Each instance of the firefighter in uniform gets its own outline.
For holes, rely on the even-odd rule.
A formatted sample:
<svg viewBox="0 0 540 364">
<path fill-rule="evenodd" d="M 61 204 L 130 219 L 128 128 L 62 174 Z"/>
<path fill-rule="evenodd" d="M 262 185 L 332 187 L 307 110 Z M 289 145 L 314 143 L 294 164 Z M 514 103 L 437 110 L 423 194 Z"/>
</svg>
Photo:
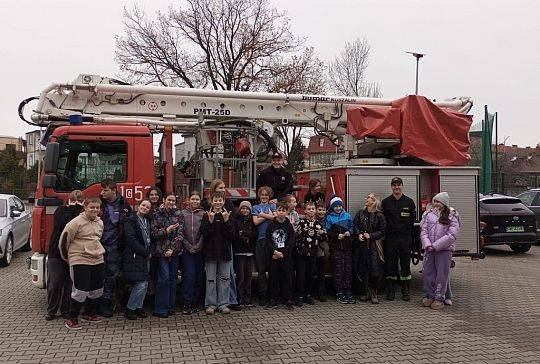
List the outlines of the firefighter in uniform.
<svg viewBox="0 0 540 364">
<path fill-rule="evenodd" d="M 275 152 L 272 156 L 272 165 L 261 171 L 256 182 L 256 190 L 259 191 L 260 187 L 267 186 L 273 189 L 274 200 L 270 203 L 275 203 L 287 194 L 293 194 L 293 178 L 290 172 L 283 167 L 283 157 L 281 153 Z"/>
<path fill-rule="evenodd" d="M 398 279 L 401 281 L 402 289 L 402 298 L 405 302 L 410 300 L 409 290 L 411 277 L 410 264 L 413 239 L 414 225 L 416 218 L 416 207 L 414 201 L 403 193 L 403 180 L 399 177 L 395 177 L 391 180 L 392 194 L 382 201 L 382 211 L 386 218 L 386 237 L 384 243 L 384 255 L 386 263 L 387 295 L 387 300 L 394 300 L 395 296 L 395 285 Z M 400 268 L 398 274 L 398 259 Z"/>
</svg>

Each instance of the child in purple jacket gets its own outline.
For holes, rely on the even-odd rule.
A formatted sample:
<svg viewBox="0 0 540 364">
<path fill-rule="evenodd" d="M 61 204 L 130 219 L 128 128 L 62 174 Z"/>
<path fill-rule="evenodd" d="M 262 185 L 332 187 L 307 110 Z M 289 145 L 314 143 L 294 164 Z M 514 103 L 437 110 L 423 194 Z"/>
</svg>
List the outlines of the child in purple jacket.
<svg viewBox="0 0 540 364">
<path fill-rule="evenodd" d="M 423 299 L 422 304 L 433 309 L 439 310 L 444 307 L 445 294 L 447 286 L 449 271 L 453 252 L 455 248 L 455 242 L 460 229 L 460 224 L 457 213 L 450 206 L 449 196 L 447 192 L 441 192 L 433 197 L 433 206 L 430 211 L 425 214 L 421 222 L 421 240 L 425 253 L 423 263 L 423 279 L 427 294 L 427 297 Z"/>
</svg>

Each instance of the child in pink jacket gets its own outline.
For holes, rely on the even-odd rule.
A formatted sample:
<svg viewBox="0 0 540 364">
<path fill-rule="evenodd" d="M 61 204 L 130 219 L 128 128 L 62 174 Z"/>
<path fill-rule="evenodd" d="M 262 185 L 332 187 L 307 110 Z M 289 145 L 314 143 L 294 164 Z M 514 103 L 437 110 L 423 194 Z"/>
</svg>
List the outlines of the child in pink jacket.
<svg viewBox="0 0 540 364">
<path fill-rule="evenodd" d="M 460 224 L 457 212 L 450 207 L 449 196 L 447 192 L 442 192 L 434 196 L 432 209 L 426 213 L 422 219 L 421 224 L 421 239 L 423 247 L 425 251 L 423 263 L 423 281 L 427 292 L 427 296 L 422 302 L 424 306 L 439 310 L 443 308 L 452 254 L 455 248 L 455 242 L 460 229 Z"/>
</svg>

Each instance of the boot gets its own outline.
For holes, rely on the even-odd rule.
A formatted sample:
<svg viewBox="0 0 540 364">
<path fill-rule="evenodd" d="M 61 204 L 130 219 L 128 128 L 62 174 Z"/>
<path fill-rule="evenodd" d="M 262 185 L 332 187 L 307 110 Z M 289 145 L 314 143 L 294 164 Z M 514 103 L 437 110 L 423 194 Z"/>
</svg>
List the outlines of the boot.
<svg viewBox="0 0 540 364">
<path fill-rule="evenodd" d="M 114 312 L 113 307 L 114 309 L 113 303 L 109 300 L 104 298 L 99 306 L 99 315 L 103 317 L 110 318 L 112 317 Z"/>
<path fill-rule="evenodd" d="M 136 320 L 138 317 L 135 310 L 133 310 L 126 308 L 124 313 L 124 317 L 129 320 Z"/>
<path fill-rule="evenodd" d="M 378 294 L 377 290 L 372 290 L 371 295 L 371 303 L 374 304 L 379 304 Z"/>
<path fill-rule="evenodd" d="M 395 298 L 395 291 L 394 280 L 390 279 L 387 279 L 387 292 L 386 299 L 390 301 L 393 301 Z"/>
<path fill-rule="evenodd" d="M 410 301 L 409 286 L 410 288 L 410 280 L 406 280 L 402 281 L 402 297 L 403 301 Z"/>
</svg>

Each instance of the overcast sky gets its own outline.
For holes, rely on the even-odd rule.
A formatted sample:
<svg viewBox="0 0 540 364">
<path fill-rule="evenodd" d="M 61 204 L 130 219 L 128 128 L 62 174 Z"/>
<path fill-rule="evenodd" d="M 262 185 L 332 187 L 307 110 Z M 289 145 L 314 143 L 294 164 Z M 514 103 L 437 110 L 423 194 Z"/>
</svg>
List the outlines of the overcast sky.
<svg viewBox="0 0 540 364">
<path fill-rule="evenodd" d="M 397 1 L 375 0 L 371 1 L 317 0 L 304 1 L 270 0 L 278 9 L 287 11 L 293 31 L 306 39 L 306 46 L 313 46 L 322 60 L 330 61 L 346 42 L 364 36 L 372 46 L 367 78 L 379 83 L 385 98 L 398 98 L 414 92 L 415 59 L 404 51 L 412 50 L 427 53 L 420 63 L 420 93 L 430 98 L 440 99 L 463 95 L 473 97 L 475 121 L 481 120 L 485 103 L 491 111 L 499 113 L 500 140 L 507 139 L 507 144 L 536 145 L 539 141 L 540 122 L 536 114 L 540 81 L 540 21 L 540 2 L 520 0 L 450 1 L 417 0 Z M 24 98 L 36 95 L 50 82 L 71 81 L 81 72 L 113 76 L 119 73 L 114 59 L 114 35 L 122 32 L 122 8 L 136 3 L 151 12 L 177 2 L 163 0 L 131 1 L 98 0 L 86 1 L 58 1 L 0 0 L 0 106 L 1 134 L 19 136 L 32 129 L 18 119 L 17 105 Z"/>
</svg>

